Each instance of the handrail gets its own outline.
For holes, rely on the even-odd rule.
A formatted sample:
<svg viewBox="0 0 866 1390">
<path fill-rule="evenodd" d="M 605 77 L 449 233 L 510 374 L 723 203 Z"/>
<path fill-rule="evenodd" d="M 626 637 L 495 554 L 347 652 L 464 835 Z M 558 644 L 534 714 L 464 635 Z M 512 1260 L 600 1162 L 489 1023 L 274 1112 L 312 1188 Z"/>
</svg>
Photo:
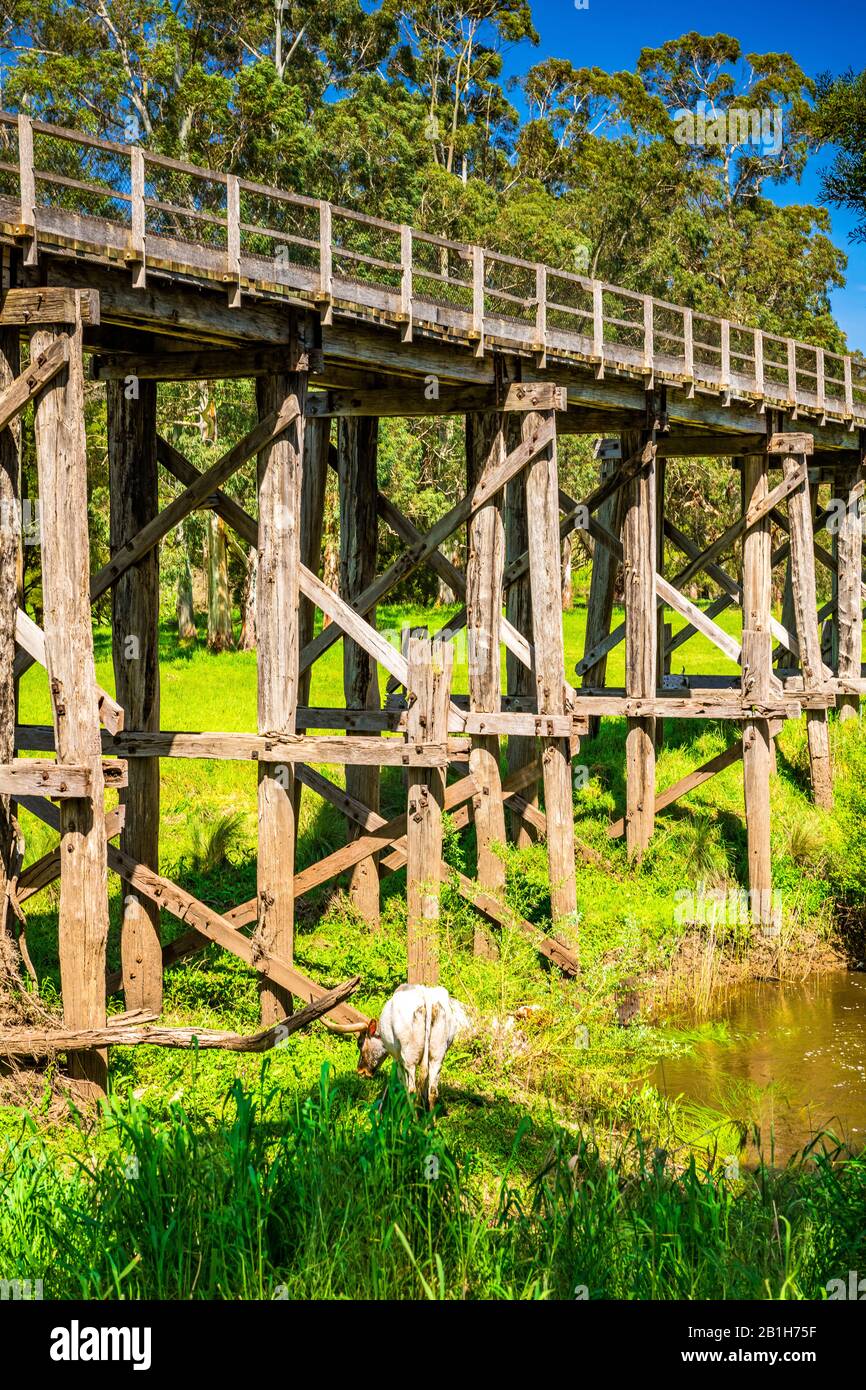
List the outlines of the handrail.
<svg viewBox="0 0 866 1390">
<path fill-rule="evenodd" d="M 534 354 L 542 366 L 554 360 L 589 363 L 601 378 L 607 369 L 719 394 L 727 405 L 734 396 L 802 410 L 856 425 L 866 425 L 866 362 L 581 275 L 396 224 L 349 209 L 80 132 L 0 111 L 0 217 L 24 243 L 26 264 L 37 263 L 39 242 L 116 251 L 132 266 L 134 286 L 145 286 L 148 266 L 225 282 L 231 305 L 239 306 L 243 287 L 311 298 L 329 323 L 334 312 L 367 316 L 372 309 L 391 317 L 411 341 L 413 325 L 463 338 L 479 356 L 491 345 Z M 62 141 L 61 168 L 44 166 L 50 141 Z M 17 171 L 17 189 L 8 188 Z M 254 213 L 262 203 L 264 219 Z"/>
</svg>

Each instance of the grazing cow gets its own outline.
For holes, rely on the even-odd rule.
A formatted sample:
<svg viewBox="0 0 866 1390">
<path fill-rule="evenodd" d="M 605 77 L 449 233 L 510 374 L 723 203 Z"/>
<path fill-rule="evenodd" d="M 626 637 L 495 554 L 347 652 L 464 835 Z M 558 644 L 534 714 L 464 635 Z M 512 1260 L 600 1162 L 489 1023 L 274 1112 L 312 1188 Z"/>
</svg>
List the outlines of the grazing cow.
<svg viewBox="0 0 866 1390">
<path fill-rule="evenodd" d="M 399 987 L 385 1005 L 379 1018 L 349 1030 L 360 1032 L 358 1073 L 371 1079 L 387 1056 L 394 1058 L 407 1092 L 414 1097 L 418 1089 L 426 1106 L 432 1110 L 437 1098 L 440 1071 L 446 1054 L 458 1034 L 471 1026 L 462 1005 L 450 996 L 444 988 L 404 984 Z"/>
</svg>

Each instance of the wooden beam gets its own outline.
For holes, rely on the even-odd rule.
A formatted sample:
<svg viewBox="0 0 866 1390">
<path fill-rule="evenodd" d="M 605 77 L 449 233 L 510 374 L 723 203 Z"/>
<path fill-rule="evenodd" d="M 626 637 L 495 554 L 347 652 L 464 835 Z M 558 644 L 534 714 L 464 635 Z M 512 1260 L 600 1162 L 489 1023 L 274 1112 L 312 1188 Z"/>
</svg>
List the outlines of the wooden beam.
<svg viewBox="0 0 866 1390">
<path fill-rule="evenodd" d="M 823 665 L 817 617 L 815 558 L 811 503 L 808 486 L 804 484 L 790 493 L 788 500 L 788 517 L 790 529 L 792 593 L 804 686 L 805 690 L 818 689 L 823 685 Z M 813 796 L 816 804 L 827 809 L 833 804 L 832 771 L 827 710 L 812 710 L 806 714 Z M 805 475 L 805 455 L 784 454 L 782 461 L 785 479 Z M 801 442 L 798 436 L 791 436 L 795 443 Z"/>
<path fill-rule="evenodd" d="M 746 817 L 748 873 L 752 921 L 765 928 L 772 925 L 771 827 L 770 814 L 771 740 L 768 719 L 755 717 L 746 721 L 743 728 L 744 793 Z M 743 701 L 755 704 L 769 700 L 771 685 L 771 638 L 769 628 L 771 605 L 771 536 L 769 519 L 766 512 L 760 522 L 746 532 L 743 549 L 743 632 L 742 683 Z M 753 508 L 766 499 L 769 489 L 767 456 L 749 455 L 743 458 L 743 490 L 745 509 Z"/>
<path fill-rule="evenodd" d="M 511 479 L 505 490 L 504 515 L 505 563 L 502 580 L 504 586 L 506 573 L 512 564 L 528 553 L 528 530 L 525 473 Z M 507 624 L 527 641 L 532 642 L 532 604 L 528 567 L 509 584 L 505 591 L 505 615 Z M 506 654 L 506 686 L 509 697 L 535 697 L 535 682 L 532 667 L 519 660 L 510 646 Z M 509 775 L 537 761 L 537 746 L 533 730 L 528 738 L 510 732 L 507 744 L 507 762 Z M 509 818 L 511 838 L 518 848 L 524 848 L 533 841 L 532 831 L 524 817 L 512 812 Z M 512 420 L 506 424 L 508 449 L 515 447 L 518 425 Z M 527 804 L 538 806 L 538 780 L 526 787 Z"/>
<path fill-rule="evenodd" d="M 501 492 L 489 500 L 469 521 L 467 540 L 466 595 L 470 711 L 483 714 L 498 712 L 501 706 L 501 620 L 505 545 Z M 496 849 L 505 844 L 505 821 L 502 797 L 498 735 L 492 734 L 475 737 L 470 755 L 470 771 L 478 785 L 473 801 L 477 851 L 476 879 L 484 891 L 501 892 L 505 885 L 505 863 Z M 496 467 L 507 455 L 504 415 L 480 412 L 466 415 L 465 434 L 467 492 L 471 493 L 486 471 Z M 495 944 L 479 924 L 474 933 L 474 954 L 489 957 L 496 954 Z"/>
<path fill-rule="evenodd" d="M 83 799 L 92 796 L 94 785 L 93 769 L 89 763 L 77 765 L 42 759 L 23 758 L 0 764 L 0 796 L 20 797 L 38 795 L 59 799 Z M 126 766 L 119 762 L 103 763 L 102 767 L 105 786 L 118 788 L 126 784 Z"/>
<path fill-rule="evenodd" d="M 443 834 L 442 821 L 445 787 L 445 771 L 433 769 L 424 772 L 410 771 L 408 782 L 407 838 L 407 977 L 409 982 L 435 986 L 439 977 L 439 951 L 438 932 Z M 441 738 L 446 730 L 453 662 L 453 645 L 441 643 L 432 644 L 427 638 L 411 637 L 409 644 L 410 685 L 417 697 L 409 710 L 407 742 L 420 744 L 427 738 Z"/>
<path fill-rule="evenodd" d="M 340 594 L 351 606 L 375 581 L 378 548 L 377 495 L 378 418 L 374 415 L 345 416 L 338 421 L 337 461 L 340 521 Z M 346 636 L 343 643 L 343 677 L 346 706 L 350 709 L 379 709 L 378 665 L 364 648 Z M 347 893 L 360 917 L 375 931 L 379 925 L 379 879 L 377 857 L 373 854 L 352 867 Z M 376 764 L 362 764 L 346 768 L 346 791 L 378 813 L 380 773 Z M 355 824 L 347 821 L 349 841 L 358 837 Z M 375 609 L 365 615 L 368 622 L 375 624 Z"/>
<path fill-rule="evenodd" d="M 100 322 L 100 304 L 98 291 L 94 289 L 78 290 L 58 287 L 34 286 L 6 289 L 0 296 L 0 326 L 10 326 L 14 325 L 31 328 L 41 325 L 75 324 L 79 321 L 84 325 L 97 326 Z"/>
<path fill-rule="evenodd" d="M 0 432 L 0 763 L 9 763 L 14 759 L 17 686 L 14 669 L 16 616 L 18 601 L 20 543 L 17 523 L 20 503 L 20 428 L 15 425 Z M 14 818 L 15 808 L 9 797 L 0 796 L 0 940 L 9 931 L 10 895 L 19 877 L 20 858 Z M 19 368 L 19 335 L 16 328 L 0 327 L 0 392 L 4 392 L 17 376 Z M 3 247 L 1 272 L 5 285 L 12 275 L 11 252 Z"/>
<path fill-rule="evenodd" d="M 593 552 L 584 646 L 584 658 L 581 664 L 582 686 L 587 687 L 603 687 L 606 680 L 606 653 L 602 653 L 596 660 L 586 665 L 589 655 L 610 635 L 618 560 L 615 554 L 606 546 L 596 546 Z M 607 499 L 599 510 L 599 521 L 619 539 L 622 528 L 625 490 L 621 487 Z M 600 475 L 602 481 L 613 478 L 620 469 L 620 461 L 615 459 L 602 460 Z M 590 719 L 590 737 L 597 736 L 601 718 L 595 716 Z"/>
<path fill-rule="evenodd" d="M 838 640 L 839 650 L 838 673 L 840 682 L 860 680 L 861 674 L 863 619 L 861 595 L 863 570 L 862 557 L 862 516 L 864 481 L 864 464 L 858 463 L 842 471 L 839 481 L 839 495 L 846 509 L 839 521 L 837 537 L 838 581 Z M 843 722 L 859 716 L 859 695 L 843 694 L 838 697 L 839 720 Z"/>
<path fill-rule="evenodd" d="M 34 661 L 47 669 L 47 658 L 44 632 L 20 607 L 16 614 L 15 637 L 19 650 L 15 664 L 15 674 L 18 678 Z M 118 733 L 124 726 L 125 712 L 120 704 L 97 684 L 95 690 L 100 721 L 110 733 Z"/>
<path fill-rule="evenodd" d="M 61 876 L 61 853 L 59 845 L 35 861 L 21 872 L 15 887 L 15 897 L 19 905 L 23 904 L 27 899 Z M 111 840 L 121 833 L 126 809 L 121 805 L 110 812 L 106 813 L 105 822 L 106 839 Z M 118 971 L 117 983 L 119 989 L 121 982 L 121 975 Z"/>
<path fill-rule="evenodd" d="M 561 596 L 558 474 L 553 416 L 530 412 L 523 417 L 522 428 L 525 442 L 547 435 L 548 442 L 541 452 L 535 451 L 526 475 L 526 501 L 537 702 L 539 713 L 565 713 L 564 655 Z M 543 738 L 541 742 L 553 935 L 563 934 L 566 944 L 576 943 L 576 891 L 570 742 L 566 739 Z"/>
<path fill-rule="evenodd" d="M 329 991 L 297 1013 L 256 1034 L 248 1035 L 213 1029 L 155 1027 L 146 1022 L 147 1013 L 139 1020 L 134 1013 L 111 1021 L 104 1029 L 82 1030 L 20 1028 L 0 1030 L 0 1056 L 49 1056 L 62 1051 L 101 1048 L 107 1046 L 154 1046 L 201 1050 L 225 1050 L 244 1053 L 263 1053 L 283 1043 L 291 1034 L 321 1018 L 348 999 L 360 983 L 360 977 L 356 976 Z"/>
<path fill-rule="evenodd" d="M 27 369 L 8 384 L 0 395 L 0 430 L 4 429 L 19 414 L 47 383 L 54 378 L 68 360 L 70 343 L 67 335 L 61 334 L 42 352 L 34 354 Z"/>
<path fill-rule="evenodd" d="M 317 392 L 310 395 L 306 409 L 308 415 L 318 417 L 410 417 L 485 412 L 523 412 L 529 410 L 546 410 L 565 411 L 567 403 L 565 389 L 549 382 L 525 385 L 519 382 L 508 383 L 501 392 L 495 387 L 459 387 L 439 386 L 437 395 L 429 395 L 423 381 L 419 379 L 413 391 L 411 382 L 383 388 Z"/>
<path fill-rule="evenodd" d="M 90 794 L 63 802 L 60 809 L 62 864 L 58 934 L 64 1021 L 68 1028 L 97 1028 L 105 1026 L 105 959 L 109 925 L 103 780 L 90 607 L 87 594 L 89 543 L 87 516 L 87 470 L 81 323 L 70 334 L 68 362 L 35 399 L 35 437 L 41 511 L 41 543 L 45 645 L 59 764 L 91 768 Z M 99 1090 L 105 1090 L 108 1069 L 103 1052 L 71 1053 L 69 1060 L 71 1073 Z M 32 351 L 37 357 L 51 348 L 56 336 L 51 330 L 39 330 L 32 338 Z"/>
<path fill-rule="evenodd" d="M 657 581 L 655 562 L 657 548 L 655 507 L 656 503 L 656 462 L 654 453 L 642 471 L 631 480 L 626 491 L 622 541 L 623 581 L 625 599 L 626 693 L 630 698 L 652 699 L 656 686 L 657 648 L 656 611 Z M 649 845 L 654 826 L 655 780 L 655 726 L 652 718 L 631 716 L 628 723 L 626 738 L 626 836 L 629 855 L 639 859 Z M 642 442 L 640 434 L 635 431 L 622 436 L 622 453 L 626 457 L 636 451 Z"/>
<path fill-rule="evenodd" d="M 110 546 L 112 553 L 120 552 L 130 539 L 158 514 L 158 473 L 156 453 L 156 383 L 140 381 L 132 392 L 118 382 L 107 383 L 106 392 L 110 508 Z M 135 729 L 156 733 L 160 724 L 159 638 L 159 555 L 157 547 L 121 576 L 112 589 L 112 653 L 118 699 Z M 121 953 L 126 1009 L 160 1013 L 162 1006 L 162 966 L 158 908 L 149 900 L 141 900 L 122 884 Z M 160 778 L 158 760 L 132 760 L 124 802 L 127 811 L 120 847 L 124 853 L 158 871 L 159 865 Z"/>
<path fill-rule="evenodd" d="M 103 737 L 103 751 L 125 758 L 150 758 L 173 757 L 215 760 L 260 761 L 299 763 L 343 764 L 365 760 L 380 766 L 415 767 L 440 767 L 452 762 L 468 762 L 470 744 L 469 738 L 457 737 L 418 746 L 396 739 L 372 740 L 357 736 L 334 737 L 310 735 L 262 735 L 243 733 L 205 733 L 162 730 L 157 732 L 129 731 L 120 735 Z M 55 746 L 52 731 L 44 726 L 18 726 L 18 747 L 49 752 Z M 304 717 L 310 723 L 310 710 Z"/>
<path fill-rule="evenodd" d="M 299 598 L 301 489 L 306 378 L 300 374 L 279 373 L 256 379 L 256 398 L 261 421 L 289 417 L 292 426 L 268 442 L 258 455 L 258 542 L 256 620 L 258 688 L 258 727 L 260 735 L 294 736 L 298 677 L 298 642 L 297 617 Z M 255 946 L 291 965 L 294 939 L 294 896 L 293 887 L 295 838 L 293 768 L 290 761 L 260 760 L 258 772 L 258 847 L 257 870 L 258 917 Z M 291 991 L 277 981 L 264 977 L 258 982 L 262 1025 L 269 1027 L 292 1010 Z"/>
</svg>

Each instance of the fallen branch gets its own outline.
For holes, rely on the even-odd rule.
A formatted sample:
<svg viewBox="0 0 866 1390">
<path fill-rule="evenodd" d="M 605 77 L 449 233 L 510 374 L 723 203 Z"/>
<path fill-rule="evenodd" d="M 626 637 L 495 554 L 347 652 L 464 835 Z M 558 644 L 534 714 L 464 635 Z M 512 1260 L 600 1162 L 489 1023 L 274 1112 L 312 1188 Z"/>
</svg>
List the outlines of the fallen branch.
<svg viewBox="0 0 866 1390">
<path fill-rule="evenodd" d="M 356 976 L 332 989 L 280 1023 L 253 1035 L 242 1035 L 222 1030 L 150 1026 L 118 1019 L 99 1029 L 85 1030 L 18 1028 L 0 1030 L 0 1057 L 48 1055 L 58 1052 L 90 1050 L 108 1046 L 134 1046 L 147 1045 L 167 1047 L 213 1049 L 260 1053 L 271 1049 L 293 1033 L 309 1025 L 345 1001 L 358 987 L 361 978 Z"/>
</svg>

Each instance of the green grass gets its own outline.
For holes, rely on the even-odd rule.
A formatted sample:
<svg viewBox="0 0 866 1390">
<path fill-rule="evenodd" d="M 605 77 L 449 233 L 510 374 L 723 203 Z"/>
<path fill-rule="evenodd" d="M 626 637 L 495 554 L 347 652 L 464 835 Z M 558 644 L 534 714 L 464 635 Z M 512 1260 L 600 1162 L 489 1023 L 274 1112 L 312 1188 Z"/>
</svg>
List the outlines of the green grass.
<svg viewBox="0 0 866 1390">
<path fill-rule="evenodd" d="M 603 853 L 603 866 L 578 868 L 582 979 L 570 982 L 547 968 L 521 933 L 502 932 L 498 961 L 472 956 L 473 912 L 450 888 L 442 895 L 442 982 L 469 1005 L 478 1027 L 449 1054 L 444 1080 L 447 1114 L 414 1118 L 398 1096 L 375 1108 L 380 1088 L 356 1077 L 354 1044 L 315 1027 L 270 1054 L 264 1078 L 256 1057 L 147 1048 L 112 1051 L 108 1112 L 74 1122 L 58 1108 L 50 1071 L 31 1109 L 0 1108 L 0 1273 L 44 1279 L 47 1296 L 268 1297 L 282 1284 L 292 1297 L 571 1297 L 579 1284 L 594 1297 L 814 1297 L 840 1269 L 863 1267 L 861 1226 L 847 1215 L 863 1198 L 864 1162 L 842 1155 L 729 1182 L 718 1154 L 730 1152 L 737 1116 L 696 1114 L 670 1106 L 642 1081 L 658 1058 L 693 1045 L 696 1035 L 656 1018 L 622 1030 L 613 1016 L 623 980 L 670 975 L 687 936 L 714 962 L 719 949 L 746 960 L 752 945 L 748 928 L 690 931 L 676 920 L 677 893 L 700 883 L 742 885 L 746 879 L 741 767 L 733 766 L 660 819 L 652 847 L 640 868 L 628 864 L 623 841 L 610 842 L 605 827 L 624 807 L 624 730 L 609 720 L 587 749 L 588 782 L 574 794 L 577 838 Z M 861 919 L 866 889 L 866 739 L 857 724 L 833 727 L 838 809 L 827 815 L 810 806 L 804 730 L 788 725 L 779 740 L 779 775 L 773 780 L 773 869 L 785 902 L 782 959 L 793 963 L 826 940 L 839 902 Z M 255 766 L 174 759 L 161 764 L 161 870 L 220 910 L 255 894 Z M 383 881 L 382 930 L 373 934 L 332 884 L 299 901 L 295 944 L 298 967 L 328 985 L 359 973 L 358 1005 L 374 1013 L 405 976 L 405 885 L 399 873 Z M 167 729 L 254 730 L 255 654 L 181 649 L 167 626 L 161 634 L 162 725 Z M 242 962 L 213 947 L 166 974 L 165 1021 L 254 1031 L 259 1018 L 255 980 Z M 726 746 L 733 732 L 719 723 L 667 722 L 657 775 L 660 789 Z M 531 922 L 549 925 L 549 886 L 543 845 L 505 851 L 508 899 Z M 28 942 L 46 1000 L 58 990 L 55 884 L 28 903 Z M 335 810 L 305 791 L 298 848 L 300 867 L 344 843 L 345 825 Z M 341 704 L 342 658 L 338 642 L 315 667 L 311 702 Z M 50 721 L 45 675 L 34 668 L 22 682 L 21 721 Z M 384 608 L 378 626 L 398 632 L 405 623 L 446 624 L 448 613 Z M 541 1006 L 513 1046 L 492 1021 L 529 1002 Z M 699 637 L 687 647 L 689 669 L 722 672 L 725 660 Z M 585 611 L 579 608 L 565 618 L 567 671 L 582 652 Z M 383 769 L 382 813 L 397 814 L 406 798 L 399 770 Z M 448 835 L 446 857 L 473 873 L 473 835 Z M 28 863 L 50 847 L 54 836 L 25 814 Z M 112 876 L 109 964 L 119 965 L 119 883 Z M 96 631 L 97 679 L 113 689 L 109 636 Z M 622 680 L 621 649 L 611 658 L 610 683 Z M 436 1181 L 423 1176 L 431 1153 L 440 1161 Z M 164 940 L 184 929 L 165 914 Z M 465 662 L 457 667 L 455 689 L 465 689 Z M 567 1160 L 581 1153 L 576 1182 Z"/>
</svg>

